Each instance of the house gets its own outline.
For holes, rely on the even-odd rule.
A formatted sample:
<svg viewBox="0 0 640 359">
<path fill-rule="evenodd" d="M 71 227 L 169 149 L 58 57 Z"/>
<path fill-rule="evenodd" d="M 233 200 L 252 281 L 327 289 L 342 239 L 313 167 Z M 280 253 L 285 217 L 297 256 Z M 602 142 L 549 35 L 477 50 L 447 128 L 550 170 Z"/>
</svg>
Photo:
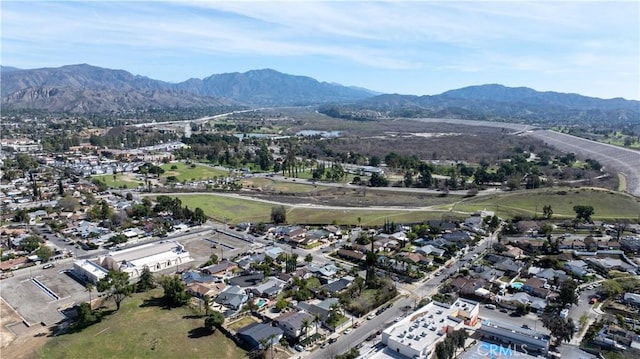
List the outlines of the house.
<svg viewBox="0 0 640 359">
<path fill-rule="evenodd" d="M 516 262 L 509 258 L 508 258 L 494 265 L 494 268 L 498 270 L 504 271 L 505 275 L 509 276 L 513 276 L 518 274 L 524 266 L 524 264 L 520 262 Z"/>
<path fill-rule="evenodd" d="M 305 333 L 305 323 L 306 325 L 306 336 L 313 335 L 316 331 L 316 326 L 314 323 L 315 317 L 312 315 L 304 311 L 291 311 L 280 315 L 273 320 L 277 327 L 283 330 L 285 336 L 292 339 L 296 339 Z"/>
<path fill-rule="evenodd" d="M 298 310 L 303 310 L 315 316 L 317 313 L 323 322 L 328 318 L 331 311 L 331 307 L 334 305 L 339 305 L 339 298 L 328 298 L 321 301 L 316 300 L 311 302 L 299 302 L 297 306 Z"/>
<path fill-rule="evenodd" d="M 473 239 L 468 232 L 464 231 L 454 231 L 456 232 L 448 233 L 444 233 L 441 238 L 451 243 L 455 243 L 459 245 L 459 246 L 463 244 L 471 242 Z"/>
<path fill-rule="evenodd" d="M 317 276 L 328 278 L 332 278 L 335 277 L 339 269 L 339 268 L 334 265 L 335 264 L 328 263 L 321 267 L 318 267 L 312 264 L 307 265 L 307 268 L 309 271 Z"/>
<path fill-rule="evenodd" d="M 215 264 L 201 268 L 201 271 L 204 273 L 216 276 L 226 276 L 232 273 L 236 269 L 238 269 L 238 264 L 236 263 L 224 260 L 216 264 Z"/>
<path fill-rule="evenodd" d="M 429 264 L 431 261 L 426 257 L 418 253 L 407 253 L 405 252 L 400 254 L 402 256 L 404 261 L 415 264 Z"/>
<path fill-rule="evenodd" d="M 266 282 L 259 285 L 251 289 L 251 293 L 258 297 L 275 298 L 283 289 L 286 286 L 287 282 L 276 278 L 270 277 Z"/>
<path fill-rule="evenodd" d="M 634 306 L 640 306 L 640 294 L 632 293 L 625 293 L 623 297 L 623 300 L 628 304 Z"/>
<path fill-rule="evenodd" d="M 533 275 L 537 278 L 546 280 L 548 282 L 553 282 L 554 280 L 558 283 L 562 282 L 570 278 L 564 271 L 560 270 L 556 270 L 552 268 L 546 268 Z"/>
<path fill-rule="evenodd" d="M 530 308 L 538 312 L 543 312 L 547 305 L 546 300 L 532 296 L 527 293 L 523 292 L 519 292 L 512 295 L 507 295 L 498 297 L 497 300 L 500 304 L 502 306 L 512 309 L 516 309 L 520 305 L 529 305 Z"/>
<path fill-rule="evenodd" d="M 223 291 L 227 284 L 221 283 L 207 283 L 193 282 L 186 285 L 186 292 L 190 293 L 193 296 L 199 298 L 204 298 L 204 296 L 209 296 L 210 298 L 214 298 L 220 294 Z"/>
<path fill-rule="evenodd" d="M 241 308 L 242 305 L 247 302 L 248 296 L 244 289 L 236 285 L 226 287 L 220 294 L 219 294 L 215 301 L 217 303 L 222 305 L 236 310 Z"/>
<path fill-rule="evenodd" d="M 484 287 L 484 285 L 488 283 L 484 279 L 480 278 L 474 278 L 456 277 L 451 284 L 453 291 L 459 293 L 460 296 L 472 296 L 477 295 L 477 290 Z"/>
<path fill-rule="evenodd" d="M 355 277 L 349 276 L 345 276 L 345 277 L 335 280 L 323 286 L 322 288 L 326 289 L 328 293 L 332 294 L 332 295 L 337 293 L 349 287 L 349 285 L 353 282 L 354 278 Z"/>
<path fill-rule="evenodd" d="M 246 256 L 236 260 L 237 266 L 246 270 L 250 269 L 252 264 L 256 264 L 260 263 L 264 261 L 266 257 L 265 253 L 260 253 L 249 256 Z"/>
<path fill-rule="evenodd" d="M 524 255 L 524 251 L 520 248 L 509 245 L 506 246 L 507 250 L 507 251 L 502 254 L 505 256 L 514 259 L 519 259 Z"/>
<path fill-rule="evenodd" d="M 261 343 L 268 343 L 271 345 L 277 344 L 282 338 L 284 332 L 281 328 L 262 323 L 254 323 L 242 328 L 238 331 L 237 335 L 253 349 L 260 349 L 264 345 Z"/>
<path fill-rule="evenodd" d="M 544 288 L 547 284 L 546 280 L 538 278 L 528 278 L 522 287 L 523 290 L 537 297 L 545 299 L 549 296 L 550 292 L 549 288 Z"/>
<path fill-rule="evenodd" d="M 505 275 L 505 273 L 492 267 L 486 266 L 474 266 L 470 272 L 471 278 L 479 278 L 483 279 L 488 282 L 492 283 Z"/>
<path fill-rule="evenodd" d="M 364 261 L 365 257 L 365 254 L 361 252 L 357 251 L 350 250 L 344 249 L 339 249 L 337 253 L 339 256 L 350 260 L 357 261 Z"/>
<path fill-rule="evenodd" d="M 272 247 L 269 247 L 264 250 L 264 255 L 265 255 L 273 259 L 275 259 L 281 254 L 286 252 L 281 248 L 276 246 Z"/>
<path fill-rule="evenodd" d="M 438 220 L 427 220 L 427 225 L 431 228 L 436 230 L 440 230 L 442 232 L 447 231 L 451 231 L 455 230 L 457 227 L 456 223 L 446 221 Z"/>
<path fill-rule="evenodd" d="M 425 256 L 430 254 L 437 257 L 441 257 L 445 254 L 445 250 L 434 246 L 430 244 L 421 247 L 417 249 L 416 248 L 416 252 L 421 254 Z"/>
<path fill-rule="evenodd" d="M 204 283 L 221 282 L 221 279 L 208 274 L 207 274 L 192 270 L 181 273 L 182 280 L 187 284 L 196 283 Z"/>
<path fill-rule="evenodd" d="M 587 267 L 588 267 L 587 263 L 581 260 L 573 260 L 566 262 L 563 264 L 563 268 L 570 273 L 579 276 L 584 276 L 588 274 Z"/>
</svg>

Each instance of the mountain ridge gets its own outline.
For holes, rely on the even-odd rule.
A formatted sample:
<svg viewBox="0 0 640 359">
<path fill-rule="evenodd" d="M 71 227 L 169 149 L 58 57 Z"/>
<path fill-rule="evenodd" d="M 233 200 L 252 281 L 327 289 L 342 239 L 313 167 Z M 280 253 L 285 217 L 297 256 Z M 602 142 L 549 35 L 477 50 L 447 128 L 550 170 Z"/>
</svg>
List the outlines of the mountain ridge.
<svg viewBox="0 0 640 359">
<path fill-rule="evenodd" d="M 37 109 L 55 112 L 118 112 L 133 109 L 170 107 L 174 108 L 224 106 L 243 106 L 247 107 L 321 105 L 322 109 L 335 117 L 360 118 L 363 114 L 353 115 L 358 112 L 366 112 L 365 118 L 376 112 L 384 116 L 398 116 L 403 117 L 424 116 L 471 119 L 520 120 L 597 120 L 640 121 L 640 101 L 619 98 L 607 99 L 549 91 L 539 91 L 526 87 L 509 87 L 498 84 L 475 85 L 446 91 L 438 95 L 416 95 L 382 94 L 363 88 L 319 81 L 307 76 L 285 74 L 273 69 L 259 69 L 242 72 L 215 74 L 202 78 L 191 78 L 175 84 L 119 70 L 103 68 L 86 64 L 77 64 L 36 69 L 22 69 L 4 66 L 0 68 L 2 76 L 1 89 L 3 108 L 11 110 Z"/>
<path fill-rule="evenodd" d="M 177 83 L 172 83 L 132 74 L 124 70 L 107 69 L 86 64 L 76 64 L 54 68 L 26 69 L 16 70 L 12 68 L 2 69 L 3 80 L 1 85 L 2 105 L 8 109 L 19 109 L 34 108 L 55 111 L 72 111 L 83 112 L 93 102 L 101 102 L 97 99 L 102 91 L 115 100 L 111 108 L 104 100 L 98 108 L 99 111 L 112 111 L 149 106 L 164 106 L 162 98 L 167 100 L 166 106 L 214 106 L 222 103 L 249 106 L 258 106 L 307 105 L 333 101 L 342 102 L 351 102 L 372 96 L 372 92 L 321 82 L 309 77 L 284 74 L 272 69 L 252 70 L 242 73 L 213 74 L 202 79 L 193 78 Z M 58 101 L 51 101 L 52 97 L 60 96 L 61 93 L 66 95 Z M 82 102 L 86 105 L 78 106 L 71 103 Z"/>
</svg>

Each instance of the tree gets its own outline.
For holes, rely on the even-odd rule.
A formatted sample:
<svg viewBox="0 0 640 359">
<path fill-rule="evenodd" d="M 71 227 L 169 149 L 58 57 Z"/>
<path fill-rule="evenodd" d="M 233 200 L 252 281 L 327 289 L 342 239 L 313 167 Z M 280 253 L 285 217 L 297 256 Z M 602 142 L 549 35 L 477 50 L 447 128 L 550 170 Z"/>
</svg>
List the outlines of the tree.
<svg viewBox="0 0 640 359">
<path fill-rule="evenodd" d="M 303 330 L 305 334 L 305 338 L 309 337 L 308 336 L 308 328 L 310 327 L 311 323 L 309 319 L 308 318 L 304 318 L 302 321 L 301 325 L 301 329 Z"/>
<path fill-rule="evenodd" d="M 41 261 L 46 262 L 54 255 L 54 251 L 50 247 L 45 245 L 41 245 L 36 252 L 36 254 Z"/>
<path fill-rule="evenodd" d="M 69 212 L 73 212 L 79 208 L 80 204 L 78 200 L 74 197 L 73 196 L 67 195 L 58 200 L 57 207 L 65 211 Z"/>
<path fill-rule="evenodd" d="M 285 207 L 281 205 L 281 206 L 272 207 L 271 214 L 271 221 L 276 224 L 279 224 L 286 223 L 286 211 Z"/>
<path fill-rule="evenodd" d="M 313 257 L 311 253 L 310 253 L 305 256 L 305 262 L 310 263 L 313 261 Z"/>
<path fill-rule="evenodd" d="M 93 284 L 91 283 L 87 283 L 85 287 L 85 291 L 89 293 L 89 303 L 91 309 L 92 307 L 91 308 L 92 299 L 92 292 L 95 288 Z"/>
<path fill-rule="evenodd" d="M 604 289 L 606 297 L 612 298 L 624 292 L 624 288 L 622 286 L 618 281 L 614 280 L 607 280 L 602 283 L 602 288 Z"/>
<path fill-rule="evenodd" d="M 569 342 L 573 336 L 576 330 L 576 327 L 572 319 L 573 318 L 561 318 L 558 316 L 550 316 L 546 317 L 543 317 L 542 321 L 544 327 L 548 329 L 553 337 L 555 337 L 558 342 L 562 342 L 564 341 Z"/>
<path fill-rule="evenodd" d="M 372 187 L 387 187 L 388 185 L 388 180 L 382 175 L 377 173 L 373 173 L 369 181 L 369 185 Z"/>
<path fill-rule="evenodd" d="M 209 315 L 211 301 L 211 297 L 210 296 L 205 294 L 202 299 L 202 301 L 205 311 L 205 315 Z"/>
<path fill-rule="evenodd" d="M 568 279 L 561 283 L 558 300 L 563 307 L 568 304 L 578 304 L 577 282 L 571 279 Z"/>
<path fill-rule="evenodd" d="M 199 207 L 195 208 L 193 216 L 193 222 L 195 222 L 197 224 L 202 224 L 207 221 L 207 216 L 205 215 L 203 210 Z"/>
<path fill-rule="evenodd" d="M 138 292 L 145 292 L 156 287 L 155 280 L 155 279 L 152 273 L 149 268 L 150 267 L 145 266 L 142 271 L 136 286 L 136 288 Z"/>
<path fill-rule="evenodd" d="M 283 298 L 279 298 L 275 305 L 275 308 L 277 312 L 281 312 L 282 311 L 288 307 L 288 302 Z"/>
<path fill-rule="evenodd" d="M 135 290 L 135 285 L 129 283 L 129 273 L 110 270 L 107 275 L 98 281 L 97 288 L 99 292 L 106 292 L 108 298 L 112 299 L 116 305 L 116 310 L 120 310 L 121 303 L 125 298 L 130 296 Z"/>
<path fill-rule="evenodd" d="M 216 311 L 214 311 L 205 318 L 204 325 L 209 331 L 213 333 L 215 329 L 221 327 L 225 321 L 225 317 L 220 312 Z"/>
<path fill-rule="evenodd" d="M 20 244 L 21 244 L 22 249 L 27 252 L 30 253 L 39 248 L 41 244 L 42 240 L 37 236 L 31 235 L 22 240 Z"/>
<path fill-rule="evenodd" d="M 73 324 L 74 328 L 79 329 L 85 328 L 91 325 L 100 321 L 100 316 L 93 312 L 91 307 L 89 303 L 81 303 L 77 308 L 77 316 L 75 319 Z"/>
<path fill-rule="evenodd" d="M 179 307 L 185 305 L 188 301 L 190 297 L 189 293 L 186 292 L 186 286 L 184 282 L 176 275 L 167 275 L 160 278 L 160 284 L 163 288 L 164 292 L 163 298 L 167 304 L 172 307 Z"/>
<path fill-rule="evenodd" d="M 543 214 L 544 218 L 548 220 L 552 218 L 553 212 L 551 205 L 544 205 L 543 208 Z"/>
<path fill-rule="evenodd" d="M 576 205 L 572 208 L 576 214 L 576 220 L 579 220 L 577 221 L 583 220 L 587 222 L 591 222 L 591 217 L 594 213 L 594 209 L 593 206 L 581 205 Z"/>
</svg>

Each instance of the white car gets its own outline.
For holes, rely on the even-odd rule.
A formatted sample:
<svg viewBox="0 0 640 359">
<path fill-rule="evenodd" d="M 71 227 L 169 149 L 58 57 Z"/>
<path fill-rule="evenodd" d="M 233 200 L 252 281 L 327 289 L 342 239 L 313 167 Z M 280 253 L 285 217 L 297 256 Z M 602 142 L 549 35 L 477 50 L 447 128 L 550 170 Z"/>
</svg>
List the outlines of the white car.
<svg viewBox="0 0 640 359">
<path fill-rule="evenodd" d="M 344 333 L 345 335 L 350 333 L 353 329 L 351 328 L 349 328 L 345 330 Z"/>
<path fill-rule="evenodd" d="M 367 318 L 369 320 L 373 319 L 374 317 L 375 319 L 375 313 L 372 313 L 368 315 Z"/>
</svg>

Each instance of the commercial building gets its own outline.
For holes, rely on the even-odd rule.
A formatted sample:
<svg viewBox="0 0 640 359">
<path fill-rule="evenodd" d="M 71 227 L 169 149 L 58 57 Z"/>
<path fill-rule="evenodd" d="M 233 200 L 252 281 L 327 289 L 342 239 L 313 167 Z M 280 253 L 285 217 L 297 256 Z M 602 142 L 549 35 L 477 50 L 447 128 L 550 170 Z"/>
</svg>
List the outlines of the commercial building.
<svg viewBox="0 0 640 359">
<path fill-rule="evenodd" d="M 431 302 L 383 331 L 381 341 L 393 352 L 408 358 L 427 358 L 431 356 L 437 343 L 444 339 L 448 332 L 475 325 L 478 320 L 479 308 L 479 303 L 465 299 L 459 298 L 452 305 L 436 302 Z"/>
<path fill-rule="evenodd" d="M 109 270 L 128 272 L 131 280 L 139 277 L 145 267 L 149 268 L 151 272 L 154 272 L 174 267 L 178 269 L 181 264 L 189 262 L 192 260 L 189 254 L 179 242 L 166 241 L 168 242 L 152 243 L 116 251 L 109 252 L 108 254 L 89 260 L 76 260 L 74 263 L 74 272 L 80 277 L 88 281 L 95 283 L 107 274 Z"/>
<path fill-rule="evenodd" d="M 549 336 L 533 330 L 494 321 L 483 321 L 481 327 L 476 333 L 482 341 L 503 345 L 516 351 L 522 352 L 534 355 L 545 354 L 548 352 L 550 340 Z"/>
</svg>

